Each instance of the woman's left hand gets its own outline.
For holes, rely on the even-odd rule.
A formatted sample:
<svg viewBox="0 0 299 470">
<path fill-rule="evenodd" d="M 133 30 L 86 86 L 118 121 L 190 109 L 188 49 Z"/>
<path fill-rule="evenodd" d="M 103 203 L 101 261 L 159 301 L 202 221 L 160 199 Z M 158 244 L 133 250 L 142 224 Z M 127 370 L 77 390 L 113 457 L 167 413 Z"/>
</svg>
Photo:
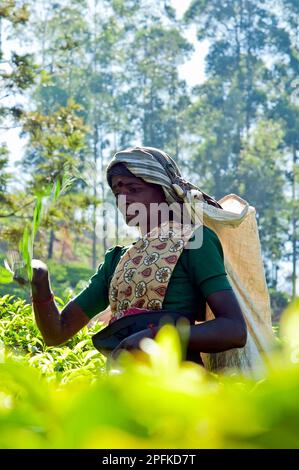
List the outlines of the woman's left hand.
<svg viewBox="0 0 299 470">
<path fill-rule="evenodd" d="M 140 331 L 129 336 L 120 342 L 118 346 L 112 351 L 111 356 L 114 359 L 116 359 L 122 350 L 132 351 L 133 350 L 140 350 L 140 341 L 144 338 L 146 337 L 151 338 L 153 337 L 152 332 L 153 331 L 149 328 Z"/>
</svg>

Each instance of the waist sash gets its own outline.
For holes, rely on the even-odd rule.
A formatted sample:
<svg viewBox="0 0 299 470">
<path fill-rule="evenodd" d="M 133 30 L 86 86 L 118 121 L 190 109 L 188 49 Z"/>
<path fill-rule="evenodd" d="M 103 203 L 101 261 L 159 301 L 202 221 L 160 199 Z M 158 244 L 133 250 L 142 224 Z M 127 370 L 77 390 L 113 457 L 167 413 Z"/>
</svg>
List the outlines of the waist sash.
<svg viewBox="0 0 299 470">
<path fill-rule="evenodd" d="M 113 349 L 117 347 L 122 340 L 131 335 L 139 331 L 155 326 L 161 326 L 164 324 L 169 323 L 175 325 L 179 318 L 186 318 L 191 323 L 193 322 L 192 313 L 186 313 L 175 311 L 170 311 L 163 309 L 153 311 L 144 309 L 128 309 L 125 315 L 115 321 L 92 337 L 93 344 L 101 353 L 108 355 Z"/>
</svg>

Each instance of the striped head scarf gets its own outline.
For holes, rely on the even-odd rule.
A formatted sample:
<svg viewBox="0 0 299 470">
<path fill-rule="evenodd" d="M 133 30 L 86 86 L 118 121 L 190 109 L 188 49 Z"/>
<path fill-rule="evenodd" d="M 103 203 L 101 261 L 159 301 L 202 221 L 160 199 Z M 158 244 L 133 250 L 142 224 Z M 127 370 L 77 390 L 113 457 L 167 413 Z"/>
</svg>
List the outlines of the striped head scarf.
<svg viewBox="0 0 299 470">
<path fill-rule="evenodd" d="M 132 175 L 141 178 L 146 182 L 162 186 L 167 204 L 178 203 L 185 203 L 190 209 L 189 211 L 192 223 L 195 223 L 196 215 L 194 203 L 201 200 L 203 204 L 211 205 L 219 209 L 222 209 L 221 205 L 213 198 L 190 182 L 183 179 L 179 168 L 173 159 L 165 152 L 159 149 L 152 147 L 131 147 L 115 153 L 107 168 L 107 181 L 111 188 L 112 172 L 112 168 L 119 163 L 125 164 L 126 171 L 120 174 Z"/>
</svg>

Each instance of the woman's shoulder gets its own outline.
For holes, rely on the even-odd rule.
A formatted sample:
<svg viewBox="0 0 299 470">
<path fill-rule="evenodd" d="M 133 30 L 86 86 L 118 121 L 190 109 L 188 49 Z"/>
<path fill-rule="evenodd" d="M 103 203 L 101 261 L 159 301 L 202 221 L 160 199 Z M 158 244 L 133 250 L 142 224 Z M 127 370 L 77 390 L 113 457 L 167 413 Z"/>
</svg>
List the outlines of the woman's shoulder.
<svg viewBox="0 0 299 470">
<path fill-rule="evenodd" d="M 210 228 L 205 225 L 196 228 L 189 242 L 186 246 L 183 251 L 184 257 L 188 259 L 191 263 L 196 262 L 201 258 L 212 258 L 216 255 L 220 255 L 223 259 L 223 250 L 221 242 L 216 232 Z"/>
<path fill-rule="evenodd" d="M 190 240 L 192 241 L 196 238 L 194 237 L 198 237 L 199 241 L 202 237 L 202 245 L 207 244 L 210 242 L 216 242 L 221 244 L 218 236 L 216 232 L 212 229 L 205 225 L 201 225 L 195 229 L 193 234 Z"/>
<path fill-rule="evenodd" d="M 105 253 L 105 261 L 107 260 L 111 260 L 113 259 L 120 254 L 120 255 L 128 249 L 130 247 L 127 245 L 121 245 L 117 244 L 107 249 Z"/>
<path fill-rule="evenodd" d="M 224 262 L 224 254 L 221 242 L 216 232 L 205 225 L 195 230 L 201 230 L 197 239 L 196 242 L 184 248 L 181 258 L 181 262 L 186 272 L 188 272 L 192 281 L 200 286 L 205 281 L 221 275 L 225 275 L 226 273 Z"/>
<path fill-rule="evenodd" d="M 106 250 L 104 258 L 104 270 L 107 276 L 109 277 L 114 271 L 121 257 L 125 252 L 127 250 L 128 246 L 122 245 L 114 245 Z"/>
</svg>

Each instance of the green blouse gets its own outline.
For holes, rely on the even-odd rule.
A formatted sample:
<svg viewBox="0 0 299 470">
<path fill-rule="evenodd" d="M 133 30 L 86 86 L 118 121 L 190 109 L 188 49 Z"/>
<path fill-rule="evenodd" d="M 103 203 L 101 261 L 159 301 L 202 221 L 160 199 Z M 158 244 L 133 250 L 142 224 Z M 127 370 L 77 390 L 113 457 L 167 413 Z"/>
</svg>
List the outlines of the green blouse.
<svg viewBox="0 0 299 470">
<path fill-rule="evenodd" d="M 227 274 L 225 270 L 222 246 L 217 234 L 212 230 L 203 225 L 203 241 L 200 248 L 192 249 L 184 248 L 171 276 L 163 303 L 162 307 L 166 310 L 172 310 L 184 312 L 192 312 L 196 320 L 205 320 L 205 306 L 207 297 L 212 293 L 223 290 L 233 290 L 227 278 Z M 83 310 L 88 317 L 91 318 L 108 307 L 109 303 L 108 295 L 110 282 L 116 267 L 121 256 L 125 253 L 129 246 L 124 246 L 116 245 L 106 251 L 104 260 L 99 266 L 96 273 L 90 278 L 88 286 L 84 289 L 73 299 Z"/>
</svg>

